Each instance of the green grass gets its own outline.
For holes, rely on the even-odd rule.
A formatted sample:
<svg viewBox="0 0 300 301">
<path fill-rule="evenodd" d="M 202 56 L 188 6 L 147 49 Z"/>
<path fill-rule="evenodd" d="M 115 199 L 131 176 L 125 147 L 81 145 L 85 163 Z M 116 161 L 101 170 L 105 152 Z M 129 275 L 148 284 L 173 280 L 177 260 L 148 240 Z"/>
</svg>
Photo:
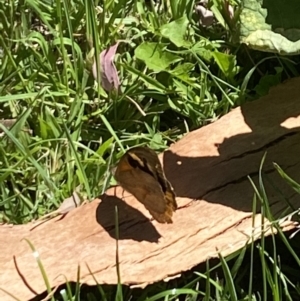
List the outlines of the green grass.
<svg viewBox="0 0 300 301">
<path fill-rule="evenodd" d="M 103 1 L 32 0 L 24 1 L 0 1 L 0 119 L 17 119 L 10 129 L 0 122 L 0 223 L 24 224 L 59 207 L 62 201 L 76 191 L 84 198 L 90 200 L 104 192 L 114 181 L 110 171 L 126 148 L 138 145 L 148 145 L 159 153 L 188 132 L 214 121 L 234 107 L 267 93 L 270 87 L 288 78 L 300 75 L 293 65 L 299 61 L 299 57 L 288 59 L 273 55 L 250 50 L 234 41 L 239 13 L 231 21 L 222 5 L 222 1 L 213 0 L 217 23 L 211 27 L 204 28 L 199 25 L 192 0 L 161 1 L 160 5 L 152 1 L 135 0 Z M 63 293 L 58 291 L 52 300 L 102 300 L 128 300 L 132 298 L 136 300 L 176 300 L 180 299 L 193 300 L 295 300 L 290 291 L 299 298 L 299 282 L 290 281 L 287 275 L 299 273 L 299 249 L 283 234 L 274 220 L 274 226 L 279 232 L 277 239 L 272 235 L 270 247 L 266 248 L 266 240 L 263 236 L 258 244 L 251 242 L 248 250 L 243 249 L 229 259 L 220 257 L 219 267 L 211 268 L 208 261 L 204 271 L 190 274 L 168 284 L 157 284 L 142 291 L 119 288 L 115 293 L 113 288 L 104 289 L 98 285 L 96 291 L 81 297 L 80 292 L 85 290 L 78 283 L 74 286 L 67 284 Z M 105 91 L 92 75 L 92 66 L 95 60 L 98 66 L 100 52 L 116 43 L 120 42 L 115 60 L 121 83 L 120 91 Z M 273 221 L 261 180 L 260 187 L 254 189 L 256 201 L 262 204 L 264 214 Z M 291 264 L 282 273 L 280 257 L 282 253 L 277 247 L 278 240 L 292 257 L 296 265 Z M 299 193 L 299 185 L 287 176 L 279 167 L 275 166 L 284 179 Z M 255 261 L 259 261 L 263 271 L 260 280 L 256 280 Z M 240 1 L 231 1 L 238 13 Z M 45 288 L 50 292 L 44 270 Z"/>
<path fill-rule="evenodd" d="M 232 42 L 234 22 L 238 20 L 238 12 L 234 20 L 228 20 L 221 4 L 215 0 L 214 10 L 220 23 L 210 28 L 202 28 L 194 11 L 194 0 L 164 1 L 159 5 L 151 1 L 136 0 L 132 1 L 106 1 L 104 7 L 102 2 L 60 1 L 41 1 L 32 0 L 24 2 L 0 2 L 0 13 L 4 20 L 0 30 L 1 67 L 0 72 L 0 119 L 17 119 L 17 123 L 8 131 L 0 123 L 0 129 L 6 133 L 0 143 L 1 160 L 0 173 L 0 189 L 2 197 L 0 203 L 0 221 L 21 224 L 37 218 L 54 209 L 76 189 L 82 197 L 90 200 L 102 193 L 114 182 L 110 169 L 128 147 L 147 144 L 158 152 L 162 151 L 185 134 L 217 119 L 235 106 L 261 95 L 254 91 L 267 91 L 268 87 L 285 78 L 292 76 L 291 61 L 273 55 L 251 52 Z M 93 77 L 91 71 L 94 60 L 99 65 L 99 53 L 113 45 L 120 40 L 115 60 L 121 83 L 120 90 L 107 92 Z M 268 68 L 268 73 L 275 75 L 265 83 L 257 76 L 263 68 Z"/>
</svg>

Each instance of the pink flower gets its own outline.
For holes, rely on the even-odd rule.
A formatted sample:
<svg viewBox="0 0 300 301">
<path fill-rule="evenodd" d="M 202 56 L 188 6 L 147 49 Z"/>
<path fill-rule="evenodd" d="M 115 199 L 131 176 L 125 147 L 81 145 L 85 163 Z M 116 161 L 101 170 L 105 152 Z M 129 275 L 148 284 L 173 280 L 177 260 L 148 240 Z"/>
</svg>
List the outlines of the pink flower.
<svg viewBox="0 0 300 301">
<path fill-rule="evenodd" d="M 100 74 L 101 84 L 104 89 L 108 92 L 113 90 L 114 89 L 118 91 L 120 86 L 120 82 L 118 74 L 116 67 L 114 63 L 114 59 L 119 42 L 116 43 L 116 44 L 102 51 L 99 56 L 100 64 Z M 96 80 L 97 80 L 97 70 L 96 61 L 95 59 L 92 69 L 93 75 Z"/>
</svg>

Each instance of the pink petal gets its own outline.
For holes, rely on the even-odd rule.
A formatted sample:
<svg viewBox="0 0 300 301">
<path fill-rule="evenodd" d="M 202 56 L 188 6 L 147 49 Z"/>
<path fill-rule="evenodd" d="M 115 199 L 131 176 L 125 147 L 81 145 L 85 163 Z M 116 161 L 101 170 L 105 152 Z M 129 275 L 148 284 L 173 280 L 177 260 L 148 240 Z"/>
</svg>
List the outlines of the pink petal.
<svg viewBox="0 0 300 301">
<path fill-rule="evenodd" d="M 118 90 L 120 86 L 120 82 L 115 64 L 114 63 L 114 59 L 118 45 L 118 41 L 116 44 L 106 49 L 101 52 L 99 57 L 100 63 L 100 71 L 101 83 L 103 87 L 106 91 L 110 91 L 114 89 Z M 95 61 L 92 68 L 93 75 L 96 80 L 97 78 L 97 74 L 96 61 Z"/>
</svg>

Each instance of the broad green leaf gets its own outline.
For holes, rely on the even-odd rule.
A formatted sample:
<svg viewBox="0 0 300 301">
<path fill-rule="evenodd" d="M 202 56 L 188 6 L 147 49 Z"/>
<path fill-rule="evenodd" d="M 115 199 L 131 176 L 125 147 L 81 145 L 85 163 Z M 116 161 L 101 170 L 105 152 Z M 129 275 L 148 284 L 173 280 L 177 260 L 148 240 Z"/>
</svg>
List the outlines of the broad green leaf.
<svg viewBox="0 0 300 301">
<path fill-rule="evenodd" d="M 169 52 L 165 49 L 165 45 L 155 43 L 145 42 L 137 47 L 135 50 L 135 56 L 139 59 L 143 61 L 144 61 L 148 68 L 156 72 L 164 71 L 167 70 L 170 65 L 179 61 L 183 59 L 182 58 L 176 55 Z"/>
<path fill-rule="evenodd" d="M 192 63 L 184 63 L 177 66 L 172 70 L 169 71 L 169 73 L 187 83 L 192 84 L 195 82 L 195 79 L 190 77 L 190 74 L 195 65 Z"/>
<path fill-rule="evenodd" d="M 161 34 L 166 38 L 167 38 L 178 47 L 188 47 L 191 45 L 188 41 L 184 39 L 186 34 L 187 28 L 189 22 L 186 15 L 184 15 L 184 16 L 176 20 L 169 23 L 163 25 L 160 29 Z"/>
<path fill-rule="evenodd" d="M 203 41 L 199 41 L 201 42 L 198 42 L 194 45 L 193 45 L 192 49 L 191 49 L 193 53 L 197 54 L 208 63 L 212 61 L 213 56 L 212 54 L 214 50 L 220 46 L 217 44 L 213 44 L 208 41 L 207 42 Z"/>
<path fill-rule="evenodd" d="M 233 78 L 236 73 L 236 57 L 233 55 L 226 54 L 221 52 L 216 51 L 212 53 L 213 56 L 220 69 L 227 78 Z"/>
<path fill-rule="evenodd" d="M 170 73 L 177 76 L 189 73 L 194 67 L 194 64 L 192 63 L 184 63 L 182 64 L 181 64 L 177 66 L 172 70 L 170 70 Z"/>
<path fill-rule="evenodd" d="M 297 0 L 290 0 L 288 3 L 280 0 L 267 0 L 263 2 L 263 8 L 261 5 L 261 1 L 249 0 L 244 0 L 239 22 L 240 24 L 239 38 L 241 42 L 246 44 L 251 48 L 267 52 L 278 53 L 282 55 L 294 55 L 300 53 L 300 21 L 299 16 L 300 2 Z"/>
</svg>

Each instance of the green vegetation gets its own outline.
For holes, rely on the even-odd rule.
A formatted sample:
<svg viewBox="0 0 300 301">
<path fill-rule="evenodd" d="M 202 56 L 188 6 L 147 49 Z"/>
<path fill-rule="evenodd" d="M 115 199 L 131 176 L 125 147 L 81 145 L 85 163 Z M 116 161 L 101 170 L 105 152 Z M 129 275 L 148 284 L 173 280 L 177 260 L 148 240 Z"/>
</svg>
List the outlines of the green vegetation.
<svg viewBox="0 0 300 301">
<path fill-rule="evenodd" d="M 159 3 L 143 0 L 96 1 L 38 0 L 16 1 L 0 1 L 0 119 L 6 119 L 0 123 L 2 134 L 0 142 L 0 222 L 21 224 L 37 218 L 58 207 L 61 202 L 76 190 L 82 197 L 90 200 L 104 192 L 113 182 L 111 169 L 127 147 L 146 144 L 158 152 L 163 150 L 188 132 L 214 121 L 234 107 L 267 93 L 270 87 L 288 78 L 300 75 L 294 65 L 300 58 L 287 59 L 273 54 L 254 51 L 237 42 L 239 19 L 240 1 L 230 1 L 236 12 L 232 18 L 225 1 L 212 0 L 209 5 L 215 16 L 214 25 L 206 27 L 199 24 L 199 16 L 195 11 L 195 0 L 164 0 Z M 220 258 L 220 277 L 207 265 L 207 270 L 167 284 L 159 284 L 143 291 L 137 297 L 134 291 L 118 288 L 116 297 L 110 287 L 106 292 L 99 285 L 95 294 L 80 295 L 79 284 L 72 290 L 68 284 L 64 293 L 56 293 L 59 300 L 97 300 L 98 292 L 102 299 L 128 300 L 132 298 L 154 300 L 176 300 L 181 293 L 188 300 L 291 300 L 300 296 L 299 280 L 295 280 L 295 273 L 299 273 L 299 247 L 292 246 L 284 234 L 280 232 L 281 242 L 276 242 L 272 235 L 270 249 L 266 248 L 264 236 L 258 244 L 251 243 L 248 252 L 245 248 L 235 255 L 234 262 Z M 121 84 L 119 89 L 108 91 L 94 79 L 92 68 L 94 61 L 100 67 L 99 54 L 119 41 L 117 52 L 114 58 Z M 293 254 L 293 261 L 284 272 L 282 268 L 277 244 L 286 249 L 284 253 Z M 262 278 L 254 282 L 255 250 L 263 268 Z"/>
<path fill-rule="evenodd" d="M 215 120 L 233 107 L 267 92 L 269 87 L 288 77 L 296 75 L 291 61 L 267 54 L 253 52 L 234 42 L 240 7 L 235 2 L 235 16 L 231 18 L 222 1 L 214 1 L 212 9 L 217 19 L 212 27 L 204 27 L 199 24 L 199 16 L 195 14 L 194 1 L 180 0 L 156 4 L 149 1 L 106 1 L 104 7 L 100 2 L 60 1 L 31 1 L 0 2 L 0 12 L 3 19 L 0 30 L 1 63 L 0 76 L 0 118 L 17 120 L 9 131 L 0 123 L 0 129 L 7 133 L 1 141 L 1 171 L 0 190 L 2 195 L 0 220 L 16 224 L 25 223 L 54 209 L 77 188 L 77 192 L 84 198 L 91 199 L 105 191 L 112 182 L 110 169 L 128 146 L 147 144 L 158 152 L 163 150 L 187 132 Z M 92 74 L 94 60 L 99 66 L 99 53 L 115 44 L 118 40 L 119 44 L 115 60 L 121 84 L 118 90 L 105 91 L 95 80 Z"/>
</svg>

